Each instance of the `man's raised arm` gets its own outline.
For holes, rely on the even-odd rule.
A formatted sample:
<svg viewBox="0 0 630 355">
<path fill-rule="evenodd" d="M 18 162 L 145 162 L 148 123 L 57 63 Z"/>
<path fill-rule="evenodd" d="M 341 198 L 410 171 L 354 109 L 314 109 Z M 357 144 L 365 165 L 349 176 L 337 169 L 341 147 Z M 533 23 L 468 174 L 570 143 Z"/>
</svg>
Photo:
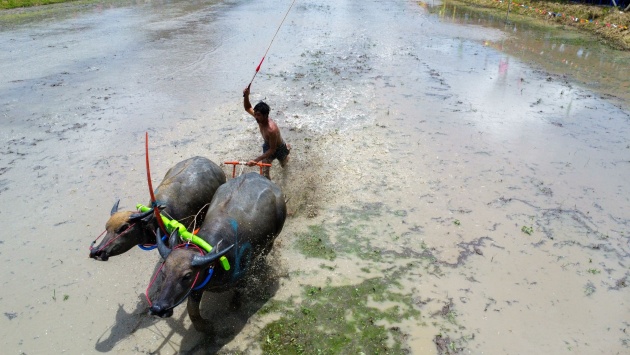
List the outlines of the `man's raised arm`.
<svg viewBox="0 0 630 355">
<path fill-rule="evenodd" d="M 254 112 L 251 104 L 249 99 L 250 89 L 250 85 L 243 90 L 243 102 L 245 111 L 247 111 L 250 115 L 254 116 Z"/>
</svg>

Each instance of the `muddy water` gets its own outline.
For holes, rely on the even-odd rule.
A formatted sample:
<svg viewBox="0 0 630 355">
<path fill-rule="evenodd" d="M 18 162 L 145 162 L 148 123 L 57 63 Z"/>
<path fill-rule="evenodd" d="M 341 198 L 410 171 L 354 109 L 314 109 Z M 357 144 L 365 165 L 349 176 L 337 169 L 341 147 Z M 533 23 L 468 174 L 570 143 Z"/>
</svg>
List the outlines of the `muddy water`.
<svg viewBox="0 0 630 355">
<path fill-rule="evenodd" d="M 289 4 L 266 2 L 159 2 L 78 7 L 71 15 L 4 27 L 0 40 L 0 114 L 2 119 L 0 166 L 0 219 L 6 227 L 0 245 L 3 348 L 6 353 L 95 353 L 99 352 L 152 353 L 263 352 L 276 342 L 270 327 L 316 310 L 318 290 L 341 296 L 328 299 L 326 310 L 342 309 L 342 319 L 297 322 L 311 335 L 340 323 L 382 331 L 389 352 L 436 353 L 624 353 L 628 351 L 628 246 L 630 153 L 628 101 L 609 101 L 573 82 L 571 78 L 487 43 L 500 43 L 509 37 L 499 29 L 443 22 L 415 2 L 297 1 L 252 87 L 252 101 L 266 100 L 293 149 L 290 167 L 272 169 L 272 177 L 286 192 L 290 214 L 265 271 L 252 281 L 252 295 L 241 309 L 232 308 L 229 293 L 205 297 L 202 312 L 213 319 L 218 332 L 210 338 L 193 331 L 182 304 L 169 319 L 150 318 L 143 295 L 159 256 L 136 249 L 103 263 L 87 259 L 89 243 L 100 233 L 114 201 L 120 197 L 122 209 L 148 200 L 144 166 L 144 133 L 149 131 L 153 179 L 157 182 L 176 161 L 201 154 L 217 162 L 247 159 L 258 153 L 260 142 L 256 128 L 242 109 L 241 95 Z M 328 255 L 305 252 L 300 243 L 315 235 Z M 310 341 L 332 350 L 323 335 Z M 368 352 L 369 339 L 351 349 Z"/>
<path fill-rule="evenodd" d="M 484 26 L 503 30 L 508 35 L 498 40 L 488 40 L 483 43 L 509 55 L 535 64 L 555 73 L 568 76 L 572 81 L 605 95 L 611 99 L 619 98 L 619 102 L 630 100 L 630 86 L 627 70 L 630 66 L 630 57 L 624 52 L 614 50 L 593 36 L 575 31 L 567 31 L 551 26 L 543 30 L 512 14 L 484 13 L 472 8 L 462 8 L 461 4 L 450 1 L 439 3 L 418 3 L 443 20 L 468 26 Z"/>
</svg>

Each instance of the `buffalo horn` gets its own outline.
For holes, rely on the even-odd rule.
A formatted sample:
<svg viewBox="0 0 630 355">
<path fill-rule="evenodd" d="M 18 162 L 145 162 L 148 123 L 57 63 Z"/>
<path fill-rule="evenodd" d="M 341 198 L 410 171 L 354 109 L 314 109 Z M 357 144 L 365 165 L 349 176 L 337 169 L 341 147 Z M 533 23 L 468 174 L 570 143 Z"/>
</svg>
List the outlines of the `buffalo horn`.
<svg viewBox="0 0 630 355">
<path fill-rule="evenodd" d="M 234 245 L 233 243 L 232 245 L 226 248 L 220 252 L 212 253 L 201 256 L 195 255 L 191 263 L 191 266 L 196 267 L 202 267 L 208 265 L 221 257 L 227 253 Z"/>
<path fill-rule="evenodd" d="M 161 228 L 157 228 L 156 233 L 156 241 L 158 250 L 161 257 L 165 260 L 171 252 L 171 248 L 167 247 L 162 240 L 162 237 L 160 229 Z"/>
<path fill-rule="evenodd" d="M 115 214 L 118 211 L 120 199 L 118 199 L 114 204 L 111 211 L 111 215 Z"/>
<path fill-rule="evenodd" d="M 144 218 L 154 213 L 152 208 L 148 211 L 143 213 L 135 213 L 129 216 L 129 221 L 136 221 Z"/>
<path fill-rule="evenodd" d="M 171 250 L 177 245 L 179 244 L 178 239 L 179 241 L 179 235 L 177 227 L 171 234 L 169 240 L 169 246 Z"/>
</svg>

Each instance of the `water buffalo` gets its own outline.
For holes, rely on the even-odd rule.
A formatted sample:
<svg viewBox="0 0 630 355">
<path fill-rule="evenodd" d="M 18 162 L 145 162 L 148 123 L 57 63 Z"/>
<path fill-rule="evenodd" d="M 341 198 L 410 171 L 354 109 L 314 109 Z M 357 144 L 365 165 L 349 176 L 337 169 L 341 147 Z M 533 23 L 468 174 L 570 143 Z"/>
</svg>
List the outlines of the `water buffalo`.
<svg viewBox="0 0 630 355">
<path fill-rule="evenodd" d="M 213 250 L 204 255 L 194 248 L 188 248 L 177 245 L 176 232 L 170 237 L 170 245 L 175 247 L 168 247 L 158 237 L 158 250 L 165 261 L 160 271 L 162 275 L 159 294 L 150 307 L 150 314 L 162 317 L 170 317 L 173 313 L 172 309 L 180 303 L 189 295 L 187 307 L 190 318 L 196 330 L 203 332 L 211 332 L 212 328 L 211 323 L 201 317 L 199 309 L 202 293 L 206 290 L 212 292 L 219 292 L 235 287 L 247 272 L 255 259 L 266 254 L 271 250 L 274 241 L 283 228 L 286 216 L 286 205 L 284 196 L 277 185 L 257 173 L 248 173 L 231 180 L 219 187 L 213 199 L 201 228 L 197 235 L 212 246 Z M 225 255 L 230 265 L 229 270 L 225 270 L 218 258 Z M 208 282 L 207 275 L 212 275 Z"/>
<path fill-rule="evenodd" d="M 218 187 L 226 182 L 226 175 L 219 166 L 207 158 L 197 156 L 180 162 L 168 170 L 163 180 L 155 191 L 155 196 L 157 204 L 164 207 L 161 212 L 165 216 L 177 220 L 186 226 L 194 225 L 198 226 L 202 223 L 204 213 L 212 199 Z M 98 260 L 107 261 L 109 257 L 121 254 L 140 244 L 155 244 L 156 240 L 154 232 L 157 226 L 157 221 L 152 210 L 144 213 L 128 211 L 118 211 L 118 201 L 112 208 L 111 215 L 106 224 L 106 234 L 98 247 L 90 249 L 90 257 Z"/>
</svg>

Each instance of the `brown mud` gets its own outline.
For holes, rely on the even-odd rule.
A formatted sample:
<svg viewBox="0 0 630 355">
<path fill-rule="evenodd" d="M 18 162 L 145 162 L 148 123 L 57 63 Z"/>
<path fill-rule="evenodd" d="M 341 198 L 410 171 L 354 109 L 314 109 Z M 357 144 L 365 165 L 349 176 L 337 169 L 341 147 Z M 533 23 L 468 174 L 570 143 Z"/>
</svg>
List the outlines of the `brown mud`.
<svg viewBox="0 0 630 355">
<path fill-rule="evenodd" d="M 499 29 L 441 21 L 415 2 L 297 1 L 252 87 L 252 101 L 265 100 L 293 150 L 287 168 L 272 167 L 272 178 L 286 193 L 290 215 L 271 255 L 250 280 L 241 303 L 231 292 L 203 296 L 202 313 L 214 321 L 216 333 L 211 337 L 195 332 L 182 304 L 169 319 L 151 318 L 144 293 L 159 260 L 157 253 L 136 249 L 103 263 L 88 259 L 88 245 L 102 230 L 113 202 L 121 198 L 121 209 L 148 202 L 143 137 L 148 131 L 154 185 L 175 162 L 199 154 L 216 162 L 251 159 L 262 148 L 257 126 L 242 108 L 242 93 L 289 4 L 266 1 L 153 2 L 123 5 L 83 6 L 68 16 L 3 27 L 0 39 L 0 117 L 3 127 L 0 137 L 0 219 L 5 228 L 0 244 L 3 350 L 8 353 L 255 353 L 292 349 L 308 353 L 308 344 L 320 344 L 324 353 L 337 346 L 371 352 L 430 354 L 628 353 L 629 247 L 630 106 L 625 97 L 604 95 L 517 53 L 507 53 L 487 43 L 498 43 L 508 35 Z M 325 331 L 335 323 L 352 325 L 347 337 L 334 344 Z M 314 236 L 319 254 L 305 252 L 299 240 Z M 292 323 L 296 337 L 277 331 Z M 302 334 L 321 335 L 300 344 Z M 318 319 L 326 310 L 337 319 Z"/>
</svg>

